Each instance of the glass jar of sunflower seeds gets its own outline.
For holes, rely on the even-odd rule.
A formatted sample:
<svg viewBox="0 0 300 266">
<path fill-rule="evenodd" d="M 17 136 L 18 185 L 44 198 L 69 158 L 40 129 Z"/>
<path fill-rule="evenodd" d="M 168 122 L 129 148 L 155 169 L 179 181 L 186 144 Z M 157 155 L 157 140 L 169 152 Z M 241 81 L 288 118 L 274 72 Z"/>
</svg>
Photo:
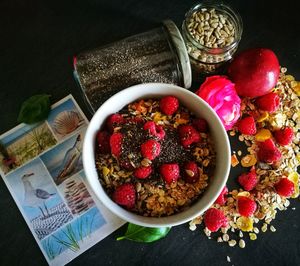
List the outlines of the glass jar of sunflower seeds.
<svg viewBox="0 0 300 266">
<path fill-rule="evenodd" d="M 240 15 L 230 7 L 221 3 L 217 3 L 203 2 L 192 7 L 186 14 L 182 26 L 182 33 L 187 49 L 190 58 L 193 74 L 210 73 L 217 72 L 224 63 L 230 60 L 235 52 L 241 39 L 243 26 Z"/>
</svg>

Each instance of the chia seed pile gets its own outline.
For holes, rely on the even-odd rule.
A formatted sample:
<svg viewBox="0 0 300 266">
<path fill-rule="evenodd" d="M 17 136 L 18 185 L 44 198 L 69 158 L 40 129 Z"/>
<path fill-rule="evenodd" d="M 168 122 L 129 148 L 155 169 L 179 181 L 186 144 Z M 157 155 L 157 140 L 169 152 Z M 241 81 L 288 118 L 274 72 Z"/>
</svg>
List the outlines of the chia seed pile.
<svg viewBox="0 0 300 266">
<path fill-rule="evenodd" d="M 155 217 L 168 216 L 183 211 L 195 202 L 203 193 L 209 182 L 209 177 L 213 174 L 215 163 L 215 154 L 209 132 L 205 133 L 199 133 L 202 139 L 197 143 L 192 144 L 188 149 L 180 145 L 177 129 L 180 125 L 191 124 L 192 120 L 195 116 L 188 110 L 184 107 L 180 105 L 177 111 L 172 115 L 165 115 L 160 112 L 159 107 L 159 100 L 155 99 L 147 99 L 132 103 L 119 112 L 127 122 L 114 128 L 114 133 L 122 133 L 123 135 L 121 154 L 119 158 L 111 154 L 102 154 L 98 152 L 96 155 L 96 163 L 100 182 L 110 197 L 112 197 L 113 191 L 121 185 L 127 183 L 134 184 L 136 192 L 136 200 L 134 208 L 130 210 L 141 215 Z M 159 168 L 162 164 L 169 163 L 177 163 L 181 167 L 186 161 L 194 160 L 197 164 L 200 176 L 196 182 L 192 183 L 186 182 L 184 178 L 180 178 L 176 181 L 169 184 L 164 181 L 160 175 Z M 153 121 L 158 125 L 162 126 L 166 134 L 163 140 L 160 141 L 161 147 L 161 152 L 155 159 L 151 161 L 143 157 L 140 151 L 141 144 L 152 138 L 148 131 L 143 130 L 143 125 L 148 121 Z M 153 169 L 151 176 L 145 179 L 136 178 L 133 174 L 134 169 L 143 166 L 148 166 L 151 165 Z M 123 167 L 125 162 L 133 168 L 129 170 Z"/>
</svg>

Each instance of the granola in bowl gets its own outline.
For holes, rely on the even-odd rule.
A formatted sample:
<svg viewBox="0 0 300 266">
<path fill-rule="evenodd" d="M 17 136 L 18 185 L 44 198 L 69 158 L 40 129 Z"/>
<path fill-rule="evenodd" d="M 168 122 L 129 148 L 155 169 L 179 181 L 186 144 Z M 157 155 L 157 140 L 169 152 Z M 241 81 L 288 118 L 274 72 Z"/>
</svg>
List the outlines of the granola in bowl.
<svg viewBox="0 0 300 266">
<path fill-rule="evenodd" d="M 96 162 L 100 183 L 112 200 L 126 209 L 137 214 L 148 217 L 159 217 L 172 215 L 186 209 L 200 197 L 208 185 L 214 171 L 216 160 L 214 146 L 206 120 L 202 118 L 198 118 L 173 96 L 169 95 L 161 98 L 147 98 L 130 103 L 117 113 L 108 117 L 105 124 L 97 134 Z"/>
</svg>

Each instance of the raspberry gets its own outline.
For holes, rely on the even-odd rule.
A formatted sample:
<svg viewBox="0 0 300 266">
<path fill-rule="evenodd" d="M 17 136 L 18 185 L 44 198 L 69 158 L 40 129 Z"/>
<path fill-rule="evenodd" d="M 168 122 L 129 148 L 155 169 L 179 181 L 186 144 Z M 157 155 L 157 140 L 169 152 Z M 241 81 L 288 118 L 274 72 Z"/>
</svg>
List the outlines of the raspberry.
<svg viewBox="0 0 300 266">
<path fill-rule="evenodd" d="M 134 185 L 132 184 L 126 183 L 128 184 L 119 185 L 121 186 L 117 187 L 113 194 L 112 198 L 116 203 L 125 207 L 128 209 L 130 209 L 134 208 L 135 204 L 136 194 Z"/>
<path fill-rule="evenodd" d="M 211 232 L 215 232 L 219 230 L 222 227 L 226 227 L 228 224 L 227 218 L 226 217 L 222 211 L 215 208 L 211 208 L 207 210 L 204 215 L 204 221 L 205 225 Z"/>
<path fill-rule="evenodd" d="M 226 202 L 226 196 L 228 192 L 228 188 L 225 186 L 216 200 L 215 203 L 220 205 L 224 205 Z"/>
<path fill-rule="evenodd" d="M 184 148 L 188 148 L 191 144 L 196 143 L 200 141 L 200 135 L 194 127 L 190 125 L 181 125 L 178 130 L 180 142 L 181 144 Z"/>
<path fill-rule="evenodd" d="M 121 153 L 122 143 L 123 135 L 120 133 L 113 133 L 110 138 L 110 144 L 111 152 L 114 156 L 119 157 Z"/>
<path fill-rule="evenodd" d="M 247 191 L 252 191 L 250 190 L 254 189 L 258 182 L 258 179 L 254 167 L 250 172 L 241 174 L 238 178 L 238 181 L 241 186 Z"/>
<path fill-rule="evenodd" d="M 259 145 L 259 149 L 257 155 L 260 161 L 262 161 L 268 163 L 272 163 L 276 162 L 280 160 L 282 156 L 280 151 L 275 145 L 272 139 L 268 139 L 265 141 L 260 143 Z"/>
<path fill-rule="evenodd" d="M 256 132 L 256 126 L 255 121 L 252 115 L 247 117 L 243 118 L 238 122 L 238 129 L 240 133 L 247 135 L 254 135 Z"/>
<path fill-rule="evenodd" d="M 264 111 L 271 113 L 275 112 L 278 108 L 280 103 L 280 99 L 277 93 L 271 92 L 267 94 L 256 99 L 256 104 L 258 108 Z"/>
<path fill-rule="evenodd" d="M 173 96 L 164 96 L 160 101 L 159 105 L 160 109 L 164 114 L 169 115 L 173 115 L 177 110 L 179 106 L 179 102 L 177 98 Z"/>
<path fill-rule="evenodd" d="M 285 127 L 281 129 L 274 132 L 274 136 L 277 143 L 283 146 L 284 146 L 288 145 L 292 143 L 294 137 L 294 133 L 292 128 L 290 127 Z"/>
<path fill-rule="evenodd" d="M 142 166 L 138 168 L 133 172 L 135 173 L 133 173 L 135 177 L 141 179 L 145 179 L 150 176 L 150 175 L 152 172 L 152 167 L 150 166 L 144 167 Z"/>
<path fill-rule="evenodd" d="M 257 208 L 257 205 L 255 201 L 247 197 L 243 196 L 239 196 L 238 199 L 237 204 L 238 208 L 238 212 L 243 216 L 248 217 L 252 215 L 253 215 Z"/>
<path fill-rule="evenodd" d="M 160 153 L 161 148 L 159 143 L 156 141 L 151 139 L 149 140 L 148 140 L 141 145 L 141 153 L 143 157 L 148 159 L 150 160 L 154 160 Z"/>
<path fill-rule="evenodd" d="M 129 171 L 133 171 L 135 169 L 133 165 L 131 164 L 129 159 L 119 158 L 119 163 L 121 167 Z"/>
<path fill-rule="evenodd" d="M 167 184 L 169 184 L 176 181 L 180 178 L 180 172 L 179 165 L 175 163 L 170 163 L 172 164 L 164 164 L 160 166 L 160 173 L 163 178 Z"/>
<path fill-rule="evenodd" d="M 289 197 L 292 196 L 295 190 L 294 183 L 287 178 L 282 178 L 274 185 L 277 193 L 281 196 L 285 197 Z"/>
<path fill-rule="evenodd" d="M 187 183 L 194 183 L 198 181 L 199 179 L 199 173 L 198 166 L 195 162 L 191 161 L 187 162 L 186 162 L 183 167 L 184 171 L 183 176 L 184 176 Z"/>
<path fill-rule="evenodd" d="M 107 119 L 106 124 L 109 131 L 109 132 L 113 132 L 114 131 L 114 127 L 119 125 L 125 123 L 125 120 L 121 114 L 114 114 L 110 115 Z"/>
<path fill-rule="evenodd" d="M 156 137 L 160 140 L 162 140 L 165 136 L 165 131 L 164 131 L 162 126 L 156 125 L 153 121 L 149 121 L 145 123 L 143 127 L 144 130 L 148 130 L 150 134 L 151 135 Z"/>
<path fill-rule="evenodd" d="M 105 154 L 110 153 L 110 136 L 108 132 L 106 131 L 100 131 L 97 133 L 96 140 L 97 138 L 98 149 L 100 153 Z"/>
<path fill-rule="evenodd" d="M 193 119 L 192 124 L 195 128 L 198 131 L 202 133 L 204 133 L 208 131 L 208 124 L 206 120 L 202 118 L 195 118 L 197 119 Z"/>
</svg>

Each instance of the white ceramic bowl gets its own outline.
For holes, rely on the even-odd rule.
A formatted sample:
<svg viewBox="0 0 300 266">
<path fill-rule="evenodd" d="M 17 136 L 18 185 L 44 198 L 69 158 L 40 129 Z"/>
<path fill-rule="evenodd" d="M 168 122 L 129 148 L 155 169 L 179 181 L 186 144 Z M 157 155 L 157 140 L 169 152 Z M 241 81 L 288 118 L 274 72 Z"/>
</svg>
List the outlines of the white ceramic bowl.
<svg viewBox="0 0 300 266">
<path fill-rule="evenodd" d="M 214 111 L 208 104 L 195 94 L 187 90 L 177 86 L 169 84 L 157 83 L 148 83 L 133 86 L 123 90 L 110 98 L 98 109 L 89 124 L 85 137 L 83 147 L 83 164 L 87 179 L 95 194 L 104 205 L 115 214 L 123 219 L 132 223 L 148 227 L 161 227 L 178 225 L 189 221 L 206 211 L 214 202 L 220 193 L 226 182 L 229 174 L 230 166 L 230 146 L 227 134 L 220 120 Z M 129 212 L 112 201 L 99 182 L 95 162 L 96 135 L 108 116 L 119 111 L 128 104 L 142 98 L 162 97 L 166 95 L 174 95 L 191 111 L 197 116 L 204 118 L 209 123 L 210 133 L 214 141 L 216 153 L 216 166 L 213 178 L 209 181 L 209 185 L 203 194 L 191 207 L 184 211 L 167 217 L 145 217 Z"/>
</svg>

